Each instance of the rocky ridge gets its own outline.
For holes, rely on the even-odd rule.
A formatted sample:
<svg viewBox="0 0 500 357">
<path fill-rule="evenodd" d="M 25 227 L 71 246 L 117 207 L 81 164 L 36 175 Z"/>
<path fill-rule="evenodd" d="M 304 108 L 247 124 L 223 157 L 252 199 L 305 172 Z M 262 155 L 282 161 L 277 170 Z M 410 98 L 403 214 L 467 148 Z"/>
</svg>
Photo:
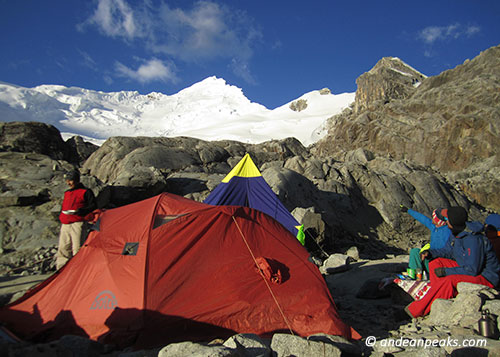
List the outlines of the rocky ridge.
<svg viewBox="0 0 500 357">
<path fill-rule="evenodd" d="M 315 215 L 322 224 L 322 232 L 311 226 L 310 234 L 325 252 L 343 251 L 356 244 L 362 253 L 375 258 L 390 253 L 400 253 L 426 240 L 426 230 L 399 212 L 399 205 L 404 204 L 422 212 L 430 212 L 433 208 L 460 205 L 466 207 L 473 219 L 483 219 L 486 212 L 449 183 L 436 171 L 407 161 L 378 156 L 367 150 L 360 149 L 347 153 L 343 161 L 312 156 L 295 138 L 256 144 L 246 144 L 230 141 L 208 142 L 191 138 L 114 137 L 108 140 L 88 157 L 81 169 L 83 183 L 97 194 L 100 207 L 109 208 L 133 202 L 166 191 L 202 201 L 240 159 L 248 151 L 265 179 L 290 211 L 297 210 Z M 3 249 L 14 251 L 56 244 L 58 228 L 57 216 L 65 187 L 62 174 L 76 165 L 57 159 L 60 151 L 56 150 L 49 155 L 11 151 L 0 152 L 0 174 L 2 189 L 0 196 L 0 211 L 6 219 L 0 223 Z"/>
<path fill-rule="evenodd" d="M 500 187 L 499 176 L 500 160 L 498 143 L 500 136 L 500 91 L 500 45 L 484 51 L 475 58 L 433 77 L 418 79 L 422 85 L 413 86 L 418 74 L 409 75 L 393 71 L 393 60 L 382 59 L 373 70 L 359 77 L 354 108 L 330 119 L 328 135 L 317 143 L 312 150 L 318 156 L 331 156 L 342 159 L 346 151 L 362 148 L 382 156 L 389 156 L 397 160 L 410 160 L 415 163 L 436 169 L 481 205 L 496 211 L 500 210 L 500 192 L 493 187 Z M 386 90 L 386 83 L 394 83 L 388 86 L 394 90 Z"/>
</svg>

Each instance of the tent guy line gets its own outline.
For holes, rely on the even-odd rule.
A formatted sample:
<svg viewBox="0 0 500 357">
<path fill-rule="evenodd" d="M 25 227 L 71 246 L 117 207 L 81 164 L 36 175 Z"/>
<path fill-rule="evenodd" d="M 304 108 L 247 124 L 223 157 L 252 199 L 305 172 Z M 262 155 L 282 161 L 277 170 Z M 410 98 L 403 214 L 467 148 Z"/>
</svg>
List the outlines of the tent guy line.
<svg viewBox="0 0 500 357">
<path fill-rule="evenodd" d="M 268 282 L 262 271 L 259 266 L 254 254 L 249 245 L 243 233 L 234 216 L 231 216 L 233 220 L 236 225 L 239 232 L 247 248 L 250 253 L 258 271 L 260 275 L 264 281 L 280 312 L 291 334 L 294 335 L 293 331 L 288 320 L 285 315 L 282 308 L 279 303 Z"/>
</svg>

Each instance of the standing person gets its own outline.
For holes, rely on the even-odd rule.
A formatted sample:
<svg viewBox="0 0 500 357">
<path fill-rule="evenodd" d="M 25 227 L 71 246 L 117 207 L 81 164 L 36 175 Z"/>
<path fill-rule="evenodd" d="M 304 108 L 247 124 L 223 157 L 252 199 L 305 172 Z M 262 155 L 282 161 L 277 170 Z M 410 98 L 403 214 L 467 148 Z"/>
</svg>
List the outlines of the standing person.
<svg viewBox="0 0 500 357">
<path fill-rule="evenodd" d="M 428 314 L 435 299 L 450 299 L 457 295 L 456 285 L 460 282 L 466 282 L 484 285 L 488 287 L 493 288 L 499 284 L 499 278 L 500 266 L 489 240 L 481 234 L 469 233 L 464 231 L 468 217 L 467 211 L 461 207 L 450 207 L 448 211 L 448 226 L 453 234 L 444 247 L 440 249 L 431 249 L 421 253 L 422 257 L 432 259 L 429 264 L 431 289 L 421 299 L 413 302 L 404 309 L 411 317 L 419 317 Z"/>
<path fill-rule="evenodd" d="M 439 249 L 443 248 L 451 235 L 451 231 L 447 224 L 447 209 L 443 209 L 439 208 L 434 210 L 432 213 L 432 219 L 418 212 L 401 205 L 401 211 L 410 214 L 413 218 L 427 227 L 430 231 L 430 244 L 426 244 L 422 249 L 418 248 L 414 248 L 410 250 L 409 264 L 408 267 L 412 269 L 421 269 L 427 271 L 429 274 L 429 268 L 428 266 L 429 262 L 427 259 L 421 260 L 420 253 L 428 249 Z"/>
<path fill-rule="evenodd" d="M 86 232 L 86 227 L 85 216 L 94 210 L 96 206 L 94 194 L 91 190 L 84 187 L 80 180 L 80 174 L 76 169 L 65 174 L 65 179 L 69 189 L 65 192 L 61 212 L 59 217 L 61 225 L 58 250 L 56 254 L 56 268 L 59 270 L 72 257 L 78 252 L 81 246 L 83 237 Z"/>
</svg>

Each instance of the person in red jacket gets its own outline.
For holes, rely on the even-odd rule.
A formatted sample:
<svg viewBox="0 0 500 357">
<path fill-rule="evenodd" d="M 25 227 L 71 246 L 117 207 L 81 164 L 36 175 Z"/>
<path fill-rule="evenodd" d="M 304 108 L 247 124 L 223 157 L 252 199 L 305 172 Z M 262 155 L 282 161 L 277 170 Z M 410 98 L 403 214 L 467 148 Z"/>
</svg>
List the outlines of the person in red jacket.
<svg viewBox="0 0 500 357">
<path fill-rule="evenodd" d="M 65 179 L 69 189 L 65 192 L 61 212 L 59 216 L 61 227 L 59 238 L 59 243 L 58 250 L 56 254 L 56 268 L 59 270 L 72 257 L 78 252 L 81 246 L 83 238 L 87 230 L 85 217 L 96 208 L 95 197 L 92 191 L 84 187 L 80 180 L 80 175 L 78 171 L 74 170 L 65 174 Z"/>
</svg>

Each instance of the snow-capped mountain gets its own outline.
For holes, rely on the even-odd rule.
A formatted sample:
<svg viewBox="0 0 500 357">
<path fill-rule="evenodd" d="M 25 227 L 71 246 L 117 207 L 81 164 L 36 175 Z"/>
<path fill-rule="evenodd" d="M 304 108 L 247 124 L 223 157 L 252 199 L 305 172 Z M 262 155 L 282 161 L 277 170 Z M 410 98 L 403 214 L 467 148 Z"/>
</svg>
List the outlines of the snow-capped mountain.
<svg viewBox="0 0 500 357">
<path fill-rule="evenodd" d="M 296 137 L 306 146 L 319 140 L 325 133 L 323 126 L 328 118 L 340 112 L 354 101 L 354 93 L 332 94 L 327 91 L 312 91 L 291 102 L 301 100 L 303 110 L 295 111 L 290 108 L 290 102 L 271 111 L 260 104 L 250 102 L 239 88 L 227 84 L 222 78 L 210 77 L 172 95 L 153 92 L 144 96 L 134 91 L 125 91 L 109 93 L 78 88 L 55 85 L 43 85 L 32 88 L 27 88 L 0 82 L 0 121 L 36 121 L 51 124 L 58 128 L 65 139 L 75 135 L 79 135 L 92 142 L 99 144 L 110 136 L 188 136 L 208 140 L 220 140 L 227 139 L 250 143 L 257 143 L 268 140 L 289 137 Z"/>
</svg>

